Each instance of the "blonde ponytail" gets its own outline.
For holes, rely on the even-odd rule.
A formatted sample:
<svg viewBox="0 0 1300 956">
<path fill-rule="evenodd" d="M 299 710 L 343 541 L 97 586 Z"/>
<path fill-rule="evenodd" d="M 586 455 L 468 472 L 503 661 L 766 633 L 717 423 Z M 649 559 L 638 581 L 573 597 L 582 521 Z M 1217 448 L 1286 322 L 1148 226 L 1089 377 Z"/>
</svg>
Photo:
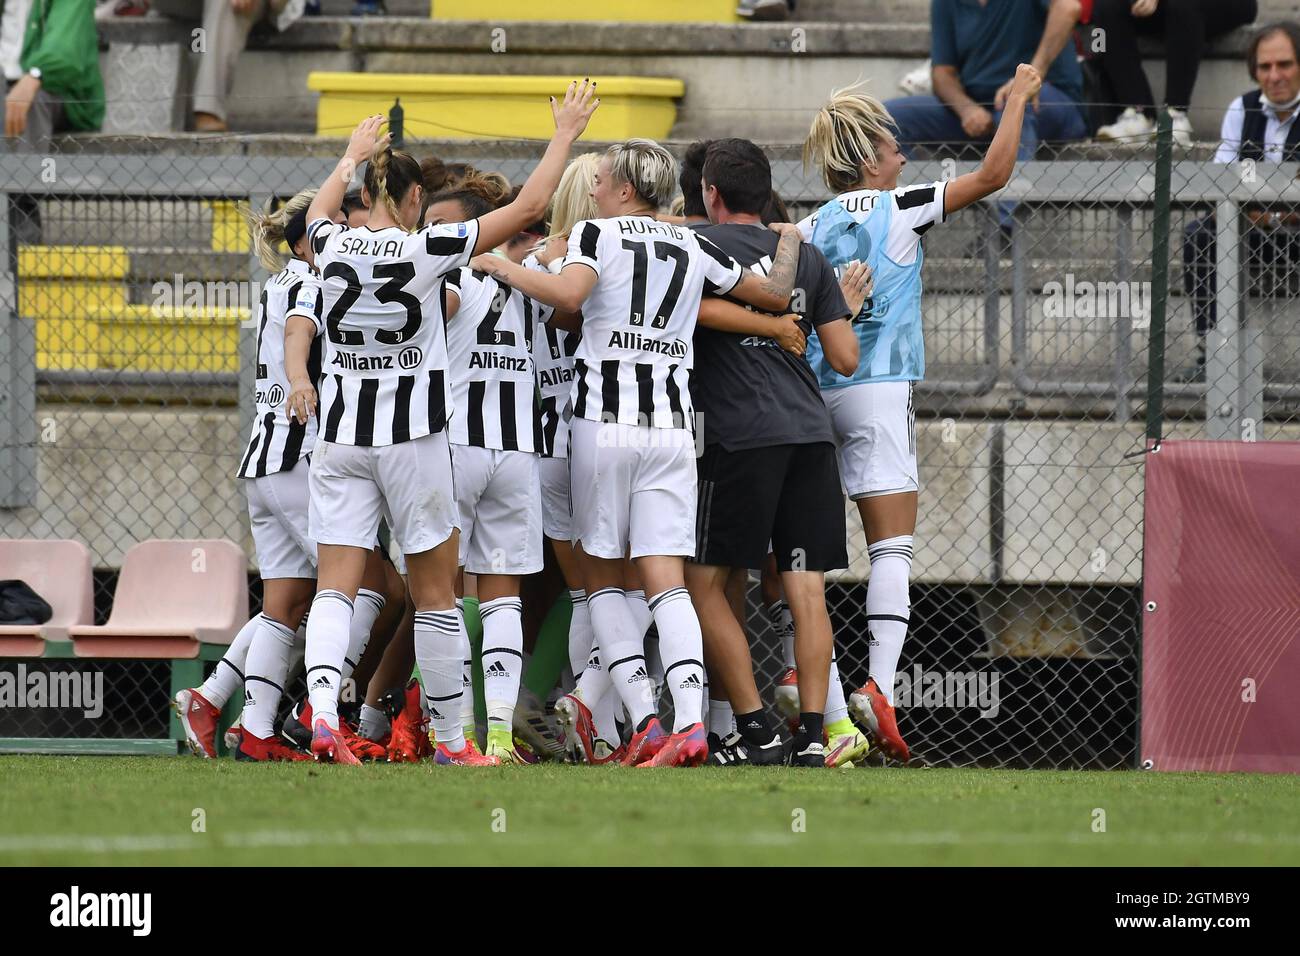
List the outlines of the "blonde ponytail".
<svg viewBox="0 0 1300 956">
<path fill-rule="evenodd" d="M 375 192 L 372 196 L 372 206 L 381 203 L 385 206 L 393 220 L 401 228 L 401 222 L 396 205 L 387 187 L 387 179 L 392 153 L 390 148 L 386 145 L 377 145 L 370 158 L 370 167 L 374 178 Z"/>
<path fill-rule="evenodd" d="M 894 137 L 891 128 L 897 124 L 882 102 L 865 92 L 862 83 L 832 91 L 829 102 L 815 115 L 803 148 L 803 160 L 805 168 L 817 166 L 827 187 L 838 194 L 859 187 L 863 178 L 863 167 L 878 165 L 877 145 Z"/>
<path fill-rule="evenodd" d="M 241 204 L 238 208 L 248 227 L 253 248 L 265 269 L 272 274 L 280 272 L 284 267 L 284 260 L 278 250 L 279 245 L 285 241 L 285 229 L 290 220 L 300 211 L 308 208 L 317 191 L 313 188 L 298 193 L 277 208 L 273 206 L 275 200 L 269 200 L 261 213 L 255 213 L 245 204 Z"/>
</svg>

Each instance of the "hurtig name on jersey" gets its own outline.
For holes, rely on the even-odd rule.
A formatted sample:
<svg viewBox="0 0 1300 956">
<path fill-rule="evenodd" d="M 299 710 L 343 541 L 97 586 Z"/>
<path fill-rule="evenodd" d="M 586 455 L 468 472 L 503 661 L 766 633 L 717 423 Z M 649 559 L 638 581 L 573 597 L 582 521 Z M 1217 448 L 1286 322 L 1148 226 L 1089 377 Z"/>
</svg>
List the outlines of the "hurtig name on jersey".
<svg viewBox="0 0 1300 956">
<path fill-rule="evenodd" d="M 621 218 L 617 220 L 620 233 L 629 234 L 652 234 L 667 235 L 677 239 L 684 239 L 686 234 L 671 224 L 643 218 L 637 217 L 635 218 Z"/>
<path fill-rule="evenodd" d="M 373 239 L 355 235 L 345 235 L 340 241 L 336 256 L 356 255 L 389 258 L 399 258 L 402 254 L 402 244 L 399 240 L 391 239 Z"/>
<path fill-rule="evenodd" d="M 470 354 L 469 369 L 493 369 L 520 372 L 529 372 L 531 363 L 530 358 L 500 355 L 496 353 L 483 351 L 475 351 Z"/>
<path fill-rule="evenodd" d="M 688 351 L 686 343 L 679 339 L 667 341 L 645 336 L 638 333 L 615 330 L 611 332 L 608 344 L 609 348 L 619 348 L 660 354 L 675 358 L 684 359 Z"/>
</svg>

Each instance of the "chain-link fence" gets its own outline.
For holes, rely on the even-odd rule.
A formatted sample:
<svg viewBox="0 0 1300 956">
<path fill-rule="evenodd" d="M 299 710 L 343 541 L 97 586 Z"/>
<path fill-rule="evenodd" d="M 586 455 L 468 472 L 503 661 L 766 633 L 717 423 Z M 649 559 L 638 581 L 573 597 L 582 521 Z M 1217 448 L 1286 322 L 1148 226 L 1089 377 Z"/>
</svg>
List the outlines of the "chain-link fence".
<svg viewBox="0 0 1300 956">
<path fill-rule="evenodd" d="M 916 436 L 922 485 L 913 574 L 911 626 L 895 687 L 902 733 L 921 762 L 1010 766 L 1119 767 L 1133 764 L 1137 741 L 1144 452 L 1163 419 L 1165 435 L 1259 440 L 1300 437 L 1300 316 L 1294 167 L 1173 163 L 1163 196 L 1154 153 L 1102 161 L 1077 152 L 1019 166 L 1009 190 L 927 233 L 923 307 L 928 375 L 916 388 Z M 233 476 L 250 422 L 254 336 L 246 320 L 266 276 L 250 249 L 235 204 L 284 197 L 325 178 L 342 144 L 229 137 L 182 147 L 121 139 L 43 157 L 0 156 L 6 218 L 0 224 L 0 251 L 9 261 L 0 300 L 0 537 L 65 537 L 83 541 L 95 556 L 97 621 L 107 617 L 116 570 L 129 546 L 148 537 L 231 538 L 252 552 L 242 489 Z M 848 505 L 851 567 L 828 582 L 841 675 L 850 691 L 867 678 L 866 547 L 856 509 Z M 167 680 L 156 664 L 112 663 L 122 693 L 115 722 L 61 727 L 63 735 L 156 735 Z M 534 142 L 411 143 L 407 149 L 523 179 L 542 151 Z M 775 185 L 798 218 L 824 201 L 825 189 L 799 164 L 797 147 L 771 147 Z M 749 620 L 761 688 L 767 701 L 785 663 L 753 582 Z M 907 168 L 908 182 L 952 178 L 972 165 L 940 154 Z M 22 725 L 0 708 L 0 736 L 59 736 L 60 727 Z M 1149 381 L 1153 342 L 1164 336 L 1165 370 Z M 56 671 L 71 664 L 31 661 Z"/>
</svg>

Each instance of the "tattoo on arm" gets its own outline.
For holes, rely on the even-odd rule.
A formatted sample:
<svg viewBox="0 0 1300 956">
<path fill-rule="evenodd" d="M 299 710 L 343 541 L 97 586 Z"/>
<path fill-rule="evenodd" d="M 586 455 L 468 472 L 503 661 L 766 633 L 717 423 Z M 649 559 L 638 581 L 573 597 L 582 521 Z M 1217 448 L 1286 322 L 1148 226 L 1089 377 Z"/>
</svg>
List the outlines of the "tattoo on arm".
<svg viewBox="0 0 1300 956">
<path fill-rule="evenodd" d="M 792 231 L 781 236 L 772 267 L 763 282 L 763 290 L 768 294 L 787 300 L 792 293 L 795 280 L 801 237 Z"/>
</svg>

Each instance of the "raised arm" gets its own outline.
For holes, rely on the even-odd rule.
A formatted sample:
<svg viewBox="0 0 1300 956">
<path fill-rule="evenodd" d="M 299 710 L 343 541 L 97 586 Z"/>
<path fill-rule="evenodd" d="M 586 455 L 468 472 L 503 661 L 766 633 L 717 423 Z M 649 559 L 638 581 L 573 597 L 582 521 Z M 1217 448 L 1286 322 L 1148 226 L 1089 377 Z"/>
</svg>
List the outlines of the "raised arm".
<svg viewBox="0 0 1300 956">
<path fill-rule="evenodd" d="M 1017 69 L 997 131 L 979 168 L 973 172 L 958 177 L 949 183 L 944 191 L 944 211 L 947 215 L 964 208 L 1005 187 L 1013 173 L 1020 141 L 1025 108 L 1041 87 L 1041 75 L 1032 65 L 1020 64 Z"/>
<path fill-rule="evenodd" d="M 741 278 L 728 293 L 732 297 L 768 312 L 781 313 L 787 309 L 794 286 L 802 238 L 797 226 L 789 223 L 774 223 L 769 227 L 781 236 L 771 268 L 765 278 L 745 269 Z"/>
<path fill-rule="evenodd" d="M 362 120 L 353 132 L 346 151 L 334 170 L 321 186 L 308 208 L 307 224 L 323 218 L 331 218 L 341 206 L 345 194 L 362 163 L 368 161 L 380 139 L 386 143 L 391 135 L 378 136 L 379 127 L 385 122 L 383 117 L 377 114 Z"/>
<path fill-rule="evenodd" d="M 600 103 L 595 97 L 595 83 L 585 79 L 580 87 L 576 82 L 570 84 L 561 103 L 550 98 L 556 129 L 542 159 L 522 187 L 519 194 L 512 202 L 481 217 L 475 254 L 488 252 L 545 216 L 548 206 L 563 173 L 573 144 L 586 128 L 589 118 Z"/>
</svg>

